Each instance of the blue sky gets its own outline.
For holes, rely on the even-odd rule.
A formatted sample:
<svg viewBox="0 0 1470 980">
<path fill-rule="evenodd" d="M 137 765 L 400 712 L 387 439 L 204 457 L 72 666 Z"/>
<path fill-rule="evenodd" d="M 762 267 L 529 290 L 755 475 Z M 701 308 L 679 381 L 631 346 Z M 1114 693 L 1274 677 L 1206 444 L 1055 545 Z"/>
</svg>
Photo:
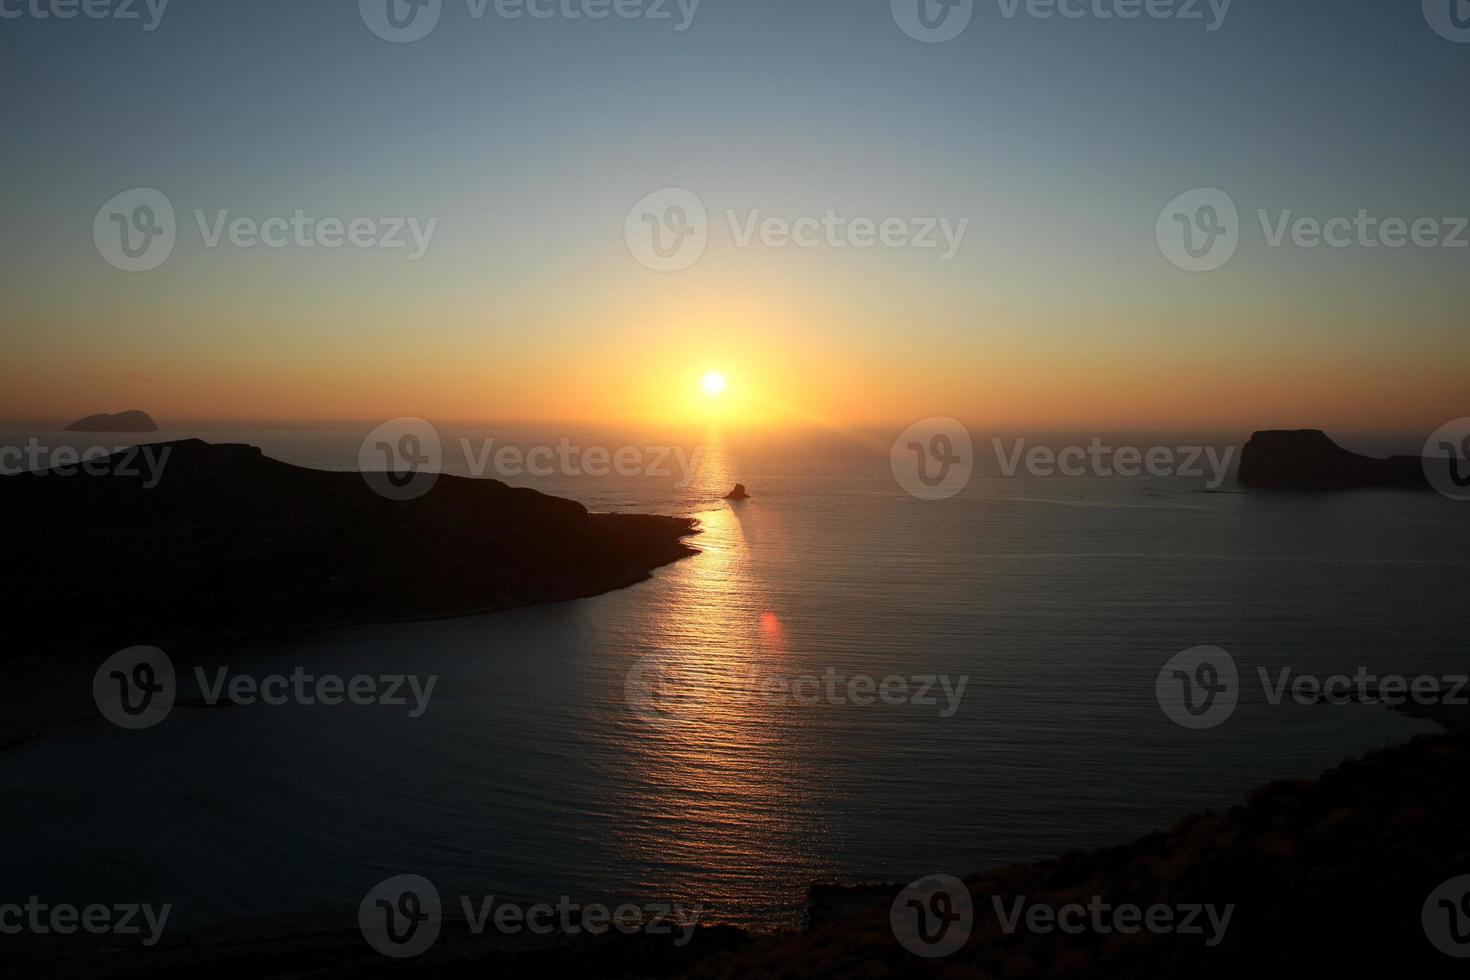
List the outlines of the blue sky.
<svg viewBox="0 0 1470 980">
<path fill-rule="evenodd" d="M 446 0 L 437 29 L 417 43 L 389 44 L 367 29 L 355 0 L 171 0 L 156 30 L 119 20 L 0 19 L 0 60 L 6 80 L 4 265 L 19 351 L 38 364 L 167 352 L 198 365 L 239 352 L 263 366 L 276 354 L 323 371 L 332 346 L 398 352 L 381 311 L 416 317 L 417 336 L 443 348 L 486 333 L 528 369 L 549 361 L 524 334 L 529 323 L 548 345 L 596 344 L 609 328 L 598 309 L 635 334 L 628 310 L 682 296 L 691 309 L 725 306 L 734 287 L 802 310 L 803 330 L 852 347 L 858 365 L 891 359 L 899 320 L 944 360 L 977 356 L 976 337 L 1031 366 L 1044 350 L 1103 357 L 1118 342 L 1175 359 L 1362 350 L 1436 366 L 1465 352 L 1466 250 L 1267 249 L 1254 210 L 1309 215 L 1470 215 L 1463 95 L 1470 89 L 1470 48 L 1437 35 L 1417 3 L 1233 2 L 1217 31 L 1198 20 L 1007 17 L 999 0 L 977 2 L 969 29 L 945 44 L 919 44 L 898 28 L 887 0 L 701 0 L 686 31 L 673 0 L 670 20 L 472 17 L 466 0 Z M 640 196 L 669 185 L 696 189 L 712 210 L 968 216 L 972 224 L 963 254 L 949 265 L 878 252 L 802 257 L 716 253 L 673 287 L 630 263 L 621 236 L 625 212 Z M 237 214 L 432 215 L 440 219 L 433 253 L 413 266 L 375 256 L 207 255 L 190 227 L 193 208 Z M 90 236 L 93 214 L 110 195 L 134 186 L 162 189 L 180 210 L 179 252 L 159 272 L 129 277 L 99 261 Z M 1238 256 L 1217 274 L 1183 275 L 1160 258 L 1153 225 L 1163 203 L 1196 186 L 1226 189 L 1246 218 Z M 12 13 L 40 1 L 3 0 Z"/>
</svg>

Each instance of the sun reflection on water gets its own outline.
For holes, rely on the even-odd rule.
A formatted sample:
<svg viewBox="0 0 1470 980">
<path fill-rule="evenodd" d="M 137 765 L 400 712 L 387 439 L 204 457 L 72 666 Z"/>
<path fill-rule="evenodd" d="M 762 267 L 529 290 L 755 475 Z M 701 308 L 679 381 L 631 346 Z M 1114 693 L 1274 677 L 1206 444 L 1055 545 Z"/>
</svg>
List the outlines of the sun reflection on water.
<svg viewBox="0 0 1470 980">
<path fill-rule="evenodd" d="M 800 719 L 785 700 L 762 691 L 764 682 L 781 674 L 787 640 L 780 617 L 761 593 L 745 535 L 761 529 L 758 508 L 726 504 L 700 515 L 704 531 L 697 540 L 702 554 L 675 567 L 661 584 L 668 598 L 649 625 L 643 665 L 650 677 L 640 696 L 654 701 L 629 721 L 632 777 L 625 791 L 638 798 L 618 801 L 639 816 L 632 826 L 613 828 L 614 844 L 624 861 L 661 870 L 664 888 L 671 877 L 718 916 L 722 900 L 759 905 L 768 900 L 768 882 L 784 866 L 806 862 L 821 835 L 811 816 L 812 760 L 798 756 L 789 734 Z M 763 550 L 776 546 L 770 535 L 763 534 Z"/>
</svg>

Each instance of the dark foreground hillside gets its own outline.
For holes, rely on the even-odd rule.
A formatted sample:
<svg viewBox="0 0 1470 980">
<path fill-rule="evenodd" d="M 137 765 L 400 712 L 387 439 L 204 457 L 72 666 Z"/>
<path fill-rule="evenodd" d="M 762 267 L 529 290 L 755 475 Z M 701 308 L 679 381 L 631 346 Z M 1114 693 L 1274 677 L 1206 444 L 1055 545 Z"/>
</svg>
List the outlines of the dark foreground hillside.
<svg viewBox="0 0 1470 980">
<path fill-rule="evenodd" d="M 1183 818 L 1173 829 L 1121 847 L 1069 854 L 1054 860 L 993 870 L 967 879 L 975 910 L 975 930 L 966 946 L 942 960 L 922 961 L 897 946 L 888 922 L 894 888 L 829 891 L 811 929 L 803 935 L 758 942 L 735 954 L 710 957 L 689 974 L 701 978 L 852 976 L 1154 978 L 1311 977 L 1361 975 L 1417 977 L 1466 976 L 1467 961 L 1450 957 L 1430 944 L 1420 917 L 1427 898 L 1443 881 L 1470 873 L 1470 738 L 1459 734 L 1429 737 L 1345 763 L 1314 781 L 1273 782 L 1256 789 L 1242 805 Z M 997 896 L 1008 909 L 1017 897 L 1058 907 L 1096 895 L 1111 903 L 1236 905 L 1223 941 L 1211 949 L 1201 937 L 1149 934 L 1004 934 L 990 899 Z M 1462 928 L 1470 932 L 1470 909 L 1459 914 Z M 1470 933 L 1462 950 L 1470 956 Z"/>
</svg>

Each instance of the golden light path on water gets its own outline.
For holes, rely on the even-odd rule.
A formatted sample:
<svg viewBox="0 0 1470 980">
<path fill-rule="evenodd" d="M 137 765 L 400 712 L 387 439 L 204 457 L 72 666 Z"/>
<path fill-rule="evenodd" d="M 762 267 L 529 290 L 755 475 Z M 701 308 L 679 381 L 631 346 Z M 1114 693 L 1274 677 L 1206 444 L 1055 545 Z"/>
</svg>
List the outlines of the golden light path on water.
<svg viewBox="0 0 1470 980">
<path fill-rule="evenodd" d="M 755 502 L 727 503 L 699 515 L 703 531 L 694 541 L 703 553 L 660 577 L 661 599 L 643 637 L 642 657 L 632 668 L 626 694 L 635 714 L 634 732 L 622 731 L 633 777 L 616 783 L 611 809 L 637 814 L 637 820 L 610 828 L 612 846 L 626 865 L 649 869 L 648 888 L 667 892 L 672 881 L 693 898 L 761 905 L 772 900 L 771 879 L 793 868 L 809 866 L 825 833 L 816 814 L 810 738 L 797 736 L 797 727 L 812 721 L 812 712 L 795 710 L 789 699 L 762 694 L 761 687 L 790 672 L 789 654 L 778 597 L 767 593 L 754 569 L 755 554 L 781 555 L 786 534 L 778 517 Z M 734 478 L 716 442 L 700 476 L 713 487 L 734 485 Z"/>
</svg>

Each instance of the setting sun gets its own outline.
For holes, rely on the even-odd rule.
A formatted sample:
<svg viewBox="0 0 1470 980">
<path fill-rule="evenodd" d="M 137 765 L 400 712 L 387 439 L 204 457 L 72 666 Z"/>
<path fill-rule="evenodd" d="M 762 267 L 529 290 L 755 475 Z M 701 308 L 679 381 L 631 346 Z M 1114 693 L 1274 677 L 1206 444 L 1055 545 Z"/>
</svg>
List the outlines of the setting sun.
<svg viewBox="0 0 1470 980">
<path fill-rule="evenodd" d="M 712 372 L 705 375 L 702 382 L 703 389 L 708 394 L 712 396 L 716 396 L 723 392 L 726 386 L 725 379 L 723 375 L 717 372 Z"/>
</svg>

